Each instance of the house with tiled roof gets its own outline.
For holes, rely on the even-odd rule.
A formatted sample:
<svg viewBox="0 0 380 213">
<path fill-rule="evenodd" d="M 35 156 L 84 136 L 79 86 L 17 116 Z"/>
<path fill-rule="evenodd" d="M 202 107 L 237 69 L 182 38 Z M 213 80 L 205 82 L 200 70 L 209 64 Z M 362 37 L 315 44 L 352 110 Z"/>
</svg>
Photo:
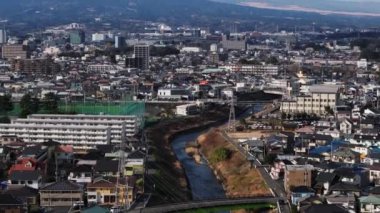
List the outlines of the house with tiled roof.
<svg viewBox="0 0 380 213">
<path fill-rule="evenodd" d="M 360 212 L 365 213 L 367 213 L 380 212 L 380 196 L 372 195 L 368 195 L 370 196 L 364 196 L 359 198 L 360 206 Z"/>
<path fill-rule="evenodd" d="M 15 171 L 33 171 L 37 170 L 37 160 L 33 158 L 21 158 L 23 159 L 18 159 L 15 164 L 11 166 L 8 172 L 8 174 L 10 174 Z"/>
<path fill-rule="evenodd" d="M 75 204 L 83 202 L 83 188 L 79 185 L 69 181 L 59 181 L 61 182 L 56 182 L 49 184 L 48 184 L 44 187 L 40 189 L 40 205 L 43 207 L 57 207 L 72 206 Z"/>
<path fill-rule="evenodd" d="M 27 212 L 26 209 L 26 207 L 22 201 L 14 196 L 10 194 L 0 194 L 0 212 L 5 212 L 18 213 L 22 213 Z"/>
<path fill-rule="evenodd" d="M 14 171 L 10 173 L 8 183 L 12 186 L 27 186 L 35 189 L 39 189 L 42 183 L 42 176 L 40 172 L 41 171 L 35 170 L 33 171 Z"/>
</svg>

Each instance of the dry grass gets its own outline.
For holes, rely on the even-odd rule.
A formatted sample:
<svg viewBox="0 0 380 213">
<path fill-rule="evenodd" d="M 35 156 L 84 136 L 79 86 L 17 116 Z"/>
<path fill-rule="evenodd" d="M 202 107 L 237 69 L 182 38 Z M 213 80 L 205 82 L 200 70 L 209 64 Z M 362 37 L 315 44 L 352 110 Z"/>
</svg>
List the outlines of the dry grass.
<svg viewBox="0 0 380 213">
<path fill-rule="evenodd" d="M 230 149 L 232 153 L 229 159 L 225 161 L 217 163 L 211 165 L 217 172 L 217 173 L 222 180 L 226 190 L 226 195 L 230 197 L 241 196 L 270 196 L 271 194 L 260 174 L 256 169 L 252 168 L 250 162 L 246 160 L 244 156 L 239 152 L 235 149 L 234 145 L 225 140 L 218 129 L 214 129 L 203 135 L 198 138 L 198 142 L 201 146 L 201 150 L 208 160 L 215 149 L 221 148 L 225 148 Z"/>
</svg>

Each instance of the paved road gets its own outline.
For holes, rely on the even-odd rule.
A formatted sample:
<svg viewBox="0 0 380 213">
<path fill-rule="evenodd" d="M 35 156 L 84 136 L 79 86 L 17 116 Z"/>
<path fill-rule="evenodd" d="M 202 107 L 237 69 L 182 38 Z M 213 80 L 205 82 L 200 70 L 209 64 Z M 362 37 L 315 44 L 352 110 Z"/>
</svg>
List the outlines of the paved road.
<svg viewBox="0 0 380 213">
<path fill-rule="evenodd" d="M 225 206 L 245 204 L 264 203 L 277 203 L 280 199 L 276 197 L 270 197 L 268 198 L 251 198 L 231 199 L 209 200 L 200 201 L 196 201 L 184 203 L 179 203 L 159 206 L 151 207 L 150 208 L 136 209 L 128 211 L 128 212 L 133 213 L 158 213 L 173 212 L 192 209 L 196 209 L 203 208 L 219 206 Z"/>
<path fill-rule="evenodd" d="M 273 180 L 269 174 L 257 159 L 256 158 L 253 162 L 256 167 L 260 173 L 266 183 L 270 189 L 272 189 L 274 196 L 277 196 L 286 202 L 287 198 L 286 193 L 283 187 L 280 185 L 274 180 Z M 229 137 L 226 132 L 223 131 L 222 134 L 224 138 L 235 146 L 247 159 L 251 159 L 253 157 L 245 150 L 234 140 Z M 288 204 L 284 203 L 283 203 L 279 205 L 280 207 L 280 212 L 283 213 L 288 213 L 292 212 Z"/>
</svg>

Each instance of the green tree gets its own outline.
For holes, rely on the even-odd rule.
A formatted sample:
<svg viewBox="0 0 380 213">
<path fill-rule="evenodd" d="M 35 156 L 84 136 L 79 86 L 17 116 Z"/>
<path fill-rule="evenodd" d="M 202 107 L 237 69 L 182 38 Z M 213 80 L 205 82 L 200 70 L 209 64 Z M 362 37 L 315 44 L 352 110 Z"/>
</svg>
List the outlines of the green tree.
<svg viewBox="0 0 380 213">
<path fill-rule="evenodd" d="M 52 93 L 47 93 L 44 98 L 43 101 L 43 108 L 50 113 L 58 113 L 58 106 L 59 98 L 56 94 Z"/>
<path fill-rule="evenodd" d="M 11 96 L 9 95 L 3 95 L 5 96 L 0 96 L 0 113 L 6 113 L 13 110 L 13 104 L 11 100 Z"/>
<path fill-rule="evenodd" d="M 266 63 L 270 64 L 275 65 L 279 64 L 279 62 L 277 58 L 273 56 L 271 56 L 271 57 L 267 59 Z"/>
<path fill-rule="evenodd" d="M 10 117 L 4 116 L 2 117 L 0 117 L 0 123 L 11 123 L 10 119 L 8 118 Z"/>
<path fill-rule="evenodd" d="M 20 106 L 21 110 L 20 117 L 27 117 L 29 114 L 36 113 L 39 111 L 40 106 L 40 102 L 38 98 L 34 98 L 29 94 L 25 94 L 22 98 L 20 102 Z"/>
<path fill-rule="evenodd" d="M 332 110 L 330 106 L 325 106 L 325 110 L 328 115 L 334 115 L 334 111 Z"/>
<path fill-rule="evenodd" d="M 231 152 L 229 149 L 225 148 L 219 148 L 215 150 L 214 151 L 211 156 L 210 160 L 212 164 L 227 160 L 230 156 Z"/>
</svg>

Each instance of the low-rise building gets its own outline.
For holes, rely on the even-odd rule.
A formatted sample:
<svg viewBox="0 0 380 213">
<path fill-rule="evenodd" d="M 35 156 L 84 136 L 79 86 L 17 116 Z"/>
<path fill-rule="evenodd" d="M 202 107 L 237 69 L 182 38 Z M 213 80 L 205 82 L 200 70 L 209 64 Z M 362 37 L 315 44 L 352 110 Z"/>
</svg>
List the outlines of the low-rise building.
<svg viewBox="0 0 380 213">
<path fill-rule="evenodd" d="M 78 203 L 83 202 L 83 189 L 78 185 L 74 183 L 67 181 L 63 181 L 61 182 L 57 182 L 50 184 L 40 189 L 40 205 L 43 207 L 56 207 L 73 206 L 73 205 Z"/>
<path fill-rule="evenodd" d="M 93 204 L 113 206 L 117 204 L 122 205 L 130 205 L 134 201 L 135 197 L 135 193 L 134 186 L 129 186 L 129 185 L 126 179 L 120 179 L 118 187 L 117 189 L 117 184 L 114 179 L 104 179 L 100 178 L 100 179 L 93 181 L 95 182 L 87 184 L 87 198 L 88 202 Z"/>
<path fill-rule="evenodd" d="M 27 186 L 35 189 L 39 189 L 42 184 L 42 176 L 39 171 L 14 171 L 10 174 L 9 178 L 9 182 L 8 180 L 9 185 L 14 186 Z"/>
<path fill-rule="evenodd" d="M 290 193 L 292 188 L 299 186 L 304 186 L 311 187 L 312 181 L 312 172 L 315 168 L 311 165 L 286 165 L 285 170 L 284 182 L 285 192 Z"/>
</svg>

